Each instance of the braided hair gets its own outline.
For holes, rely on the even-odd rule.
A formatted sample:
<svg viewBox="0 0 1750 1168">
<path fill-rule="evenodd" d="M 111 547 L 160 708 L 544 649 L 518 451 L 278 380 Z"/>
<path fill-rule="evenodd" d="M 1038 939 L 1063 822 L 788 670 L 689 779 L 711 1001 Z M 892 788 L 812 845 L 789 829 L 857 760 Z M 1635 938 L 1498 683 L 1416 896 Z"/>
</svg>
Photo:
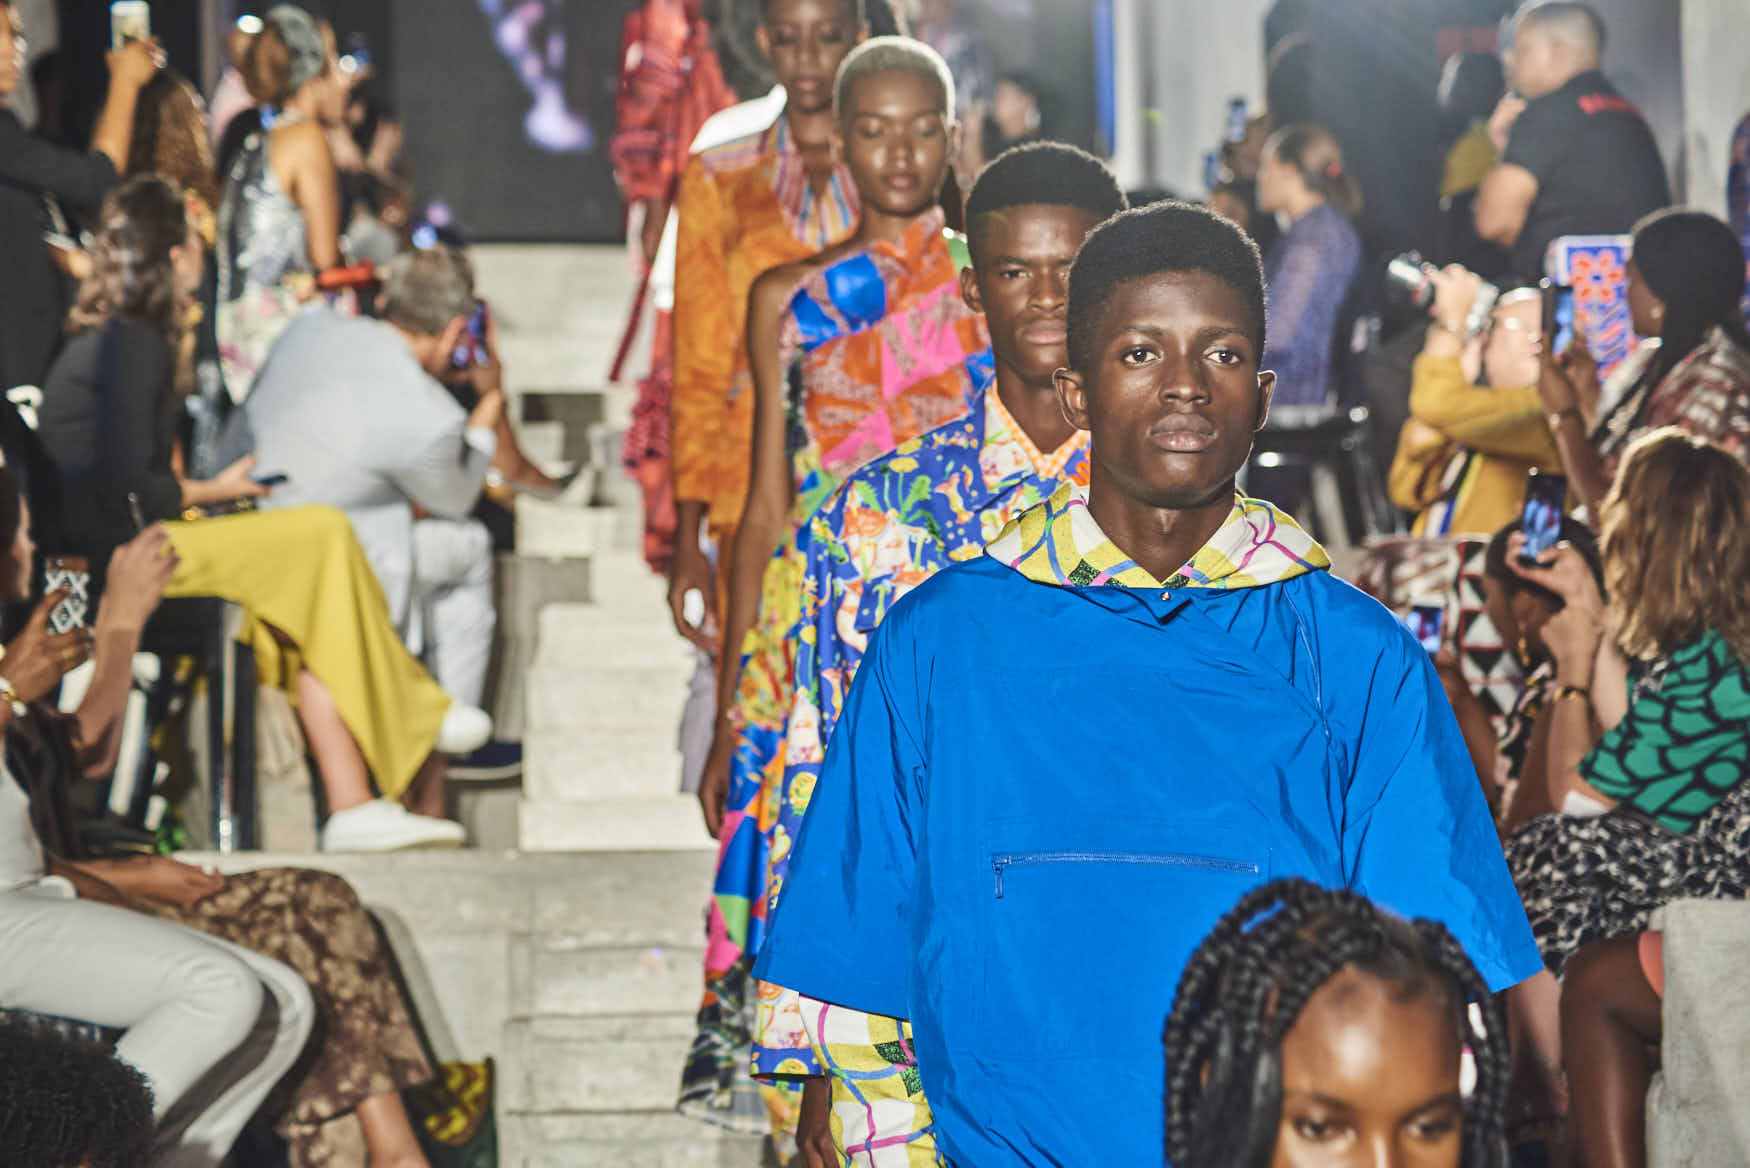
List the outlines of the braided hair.
<svg viewBox="0 0 1750 1168">
<path fill-rule="evenodd" d="M 1403 921 L 1390 916 L 1356 893 L 1325 890 L 1303 879 L 1275 881 L 1248 894 L 1215 926 L 1186 965 L 1165 1030 L 1167 1159 L 1177 1168 L 1264 1168 L 1273 1157 L 1282 1108 L 1281 1043 L 1314 993 L 1348 965 L 1413 994 L 1432 992 L 1446 1004 L 1456 1033 L 1472 1052 L 1478 1074 L 1464 1114 L 1463 1168 L 1504 1168 L 1506 1157 L 1504 1112 L 1510 1070 L 1504 1013 L 1463 950 L 1443 925 L 1430 920 Z M 1472 1006 L 1480 1011 L 1481 1028 L 1475 1027 Z"/>
</svg>

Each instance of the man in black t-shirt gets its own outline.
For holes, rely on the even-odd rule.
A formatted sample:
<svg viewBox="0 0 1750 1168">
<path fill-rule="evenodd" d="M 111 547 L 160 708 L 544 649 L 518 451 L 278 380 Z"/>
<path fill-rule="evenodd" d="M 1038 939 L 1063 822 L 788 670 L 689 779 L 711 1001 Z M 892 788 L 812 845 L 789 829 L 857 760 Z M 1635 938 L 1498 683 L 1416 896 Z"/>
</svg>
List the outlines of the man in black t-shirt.
<svg viewBox="0 0 1750 1168">
<path fill-rule="evenodd" d="M 1599 70 L 1606 35 L 1602 21 L 1590 6 L 1565 0 L 1546 0 L 1521 10 L 1505 61 L 1512 93 L 1504 99 L 1490 126 L 1503 153 L 1479 190 L 1475 212 L 1478 234 L 1510 249 L 1513 273 L 1532 280 L 1543 274 L 1544 253 L 1552 240 L 1568 234 L 1626 234 L 1639 218 L 1670 203 L 1670 187 L 1657 145 L 1640 111 L 1620 96 Z"/>
</svg>

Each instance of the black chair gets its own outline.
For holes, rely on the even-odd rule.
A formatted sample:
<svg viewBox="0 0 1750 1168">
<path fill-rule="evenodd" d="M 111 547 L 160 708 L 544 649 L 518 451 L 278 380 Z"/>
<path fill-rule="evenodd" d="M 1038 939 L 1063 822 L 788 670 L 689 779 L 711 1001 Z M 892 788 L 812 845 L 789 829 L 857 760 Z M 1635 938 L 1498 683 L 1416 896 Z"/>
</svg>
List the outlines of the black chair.
<svg viewBox="0 0 1750 1168">
<path fill-rule="evenodd" d="M 1267 428 L 1256 435 L 1251 463 L 1255 473 L 1294 472 L 1308 484 L 1309 507 L 1304 508 L 1313 537 L 1327 544 L 1336 543 L 1338 533 L 1330 529 L 1331 520 L 1317 504 L 1316 475 L 1328 471 L 1336 482 L 1346 543 L 1356 545 L 1396 530 L 1400 522 L 1384 491 L 1382 478 L 1372 451 L 1367 406 L 1354 405 L 1317 424 L 1302 428 Z"/>
<path fill-rule="evenodd" d="M 191 678 L 180 678 L 168 667 L 148 689 L 146 725 L 160 725 L 193 678 L 204 678 L 208 687 L 205 784 L 209 795 L 208 819 L 212 846 L 222 854 L 259 847 L 255 783 L 255 724 L 256 672 L 253 650 L 236 639 L 244 617 L 241 607 L 213 596 L 163 600 L 143 631 L 141 650 L 158 656 L 167 663 L 178 657 L 192 658 L 197 666 Z M 157 761 L 148 747 L 118 762 L 117 781 L 124 767 L 131 768 L 128 822 L 143 825 L 154 784 Z"/>
</svg>

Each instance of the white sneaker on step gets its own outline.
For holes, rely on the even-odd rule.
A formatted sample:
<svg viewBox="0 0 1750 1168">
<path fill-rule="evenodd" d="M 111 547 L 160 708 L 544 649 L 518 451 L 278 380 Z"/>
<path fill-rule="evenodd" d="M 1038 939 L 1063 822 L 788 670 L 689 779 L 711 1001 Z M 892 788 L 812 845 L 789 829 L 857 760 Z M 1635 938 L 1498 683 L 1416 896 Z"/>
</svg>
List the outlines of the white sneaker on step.
<svg viewBox="0 0 1750 1168">
<path fill-rule="evenodd" d="M 470 755 L 491 740 L 493 726 L 491 717 L 481 708 L 453 701 L 445 713 L 433 748 L 435 752 L 448 755 Z"/>
<path fill-rule="evenodd" d="M 376 799 L 364 804 L 331 814 L 321 830 L 320 847 L 323 852 L 383 852 L 416 848 L 458 847 L 465 841 L 466 832 L 462 825 L 453 821 L 412 813 L 400 804 L 386 799 Z"/>
</svg>

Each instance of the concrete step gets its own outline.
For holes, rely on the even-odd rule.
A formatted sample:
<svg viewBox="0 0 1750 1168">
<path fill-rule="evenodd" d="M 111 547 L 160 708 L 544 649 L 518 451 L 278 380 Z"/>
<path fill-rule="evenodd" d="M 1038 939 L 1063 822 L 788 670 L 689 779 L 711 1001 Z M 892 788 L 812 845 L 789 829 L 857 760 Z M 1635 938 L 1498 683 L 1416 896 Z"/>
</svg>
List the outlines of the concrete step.
<svg viewBox="0 0 1750 1168">
<path fill-rule="evenodd" d="M 696 657 L 690 645 L 674 631 L 662 590 L 647 591 L 647 602 L 631 608 L 618 601 L 610 605 L 599 586 L 590 603 L 548 602 L 540 612 L 537 663 L 606 669 L 633 668 L 672 665 L 691 671 Z"/>
<path fill-rule="evenodd" d="M 667 664 L 596 669 L 581 661 L 566 663 L 543 659 L 544 653 L 530 671 L 525 710 L 526 726 L 530 735 L 552 729 L 575 741 L 593 741 L 597 736 L 645 734 L 652 743 L 672 742 L 692 672 L 683 661 Z"/>
<path fill-rule="evenodd" d="M 703 990 L 703 927 L 702 922 L 690 945 L 601 947 L 556 933 L 525 939 L 516 948 L 517 1012 L 521 1014 L 585 1018 L 600 1015 L 671 1013 L 691 1019 Z M 702 909 L 705 890 L 701 889 L 700 904 Z"/>
<path fill-rule="evenodd" d="M 760 1168 L 765 1164 L 763 1138 L 732 1133 L 677 1115 L 672 1109 L 619 1113 L 549 1113 L 533 1115 L 499 1110 L 500 1163 L 510 1168 Z"/>
<path fill-rule="evenodd" d="M 705 833 L 697 800 L 692 795 L 679 794 L 586 802 L 524 801 L 520 809 L 520 841 L 524 852 L 616 852 L 627 851 L 700 852 L 715 855 L 716 844 Z M 709 887 L 709 875 L 700 888 Z"/>
<path fill-rule="evenodd" d="M 600 1018 L 540 1017 L 514 1020 L 506 1029 L 506 1060 L 516 1066 L 517 1074 L 502 1076 L 499 1092 L 500 1105 L 511 1111 L 532 1114 L 563 1112 L 657 1112 L 674 1107 L 683 1060 L 697 1031 L 691 1016 L 626 1015 Z"/>
<path fill-rule="evenodd" d="M 641 730 L 607 730 L 583 736 L 550 731 L 536 735 L 525 745 L 522 792 L 529 800 L 559 802 L 581 802 L 666 795 L 679 789 L 681 758 L 675 743 L 675 729 L 672 723 L 658 733 Z"/>
</svg>

